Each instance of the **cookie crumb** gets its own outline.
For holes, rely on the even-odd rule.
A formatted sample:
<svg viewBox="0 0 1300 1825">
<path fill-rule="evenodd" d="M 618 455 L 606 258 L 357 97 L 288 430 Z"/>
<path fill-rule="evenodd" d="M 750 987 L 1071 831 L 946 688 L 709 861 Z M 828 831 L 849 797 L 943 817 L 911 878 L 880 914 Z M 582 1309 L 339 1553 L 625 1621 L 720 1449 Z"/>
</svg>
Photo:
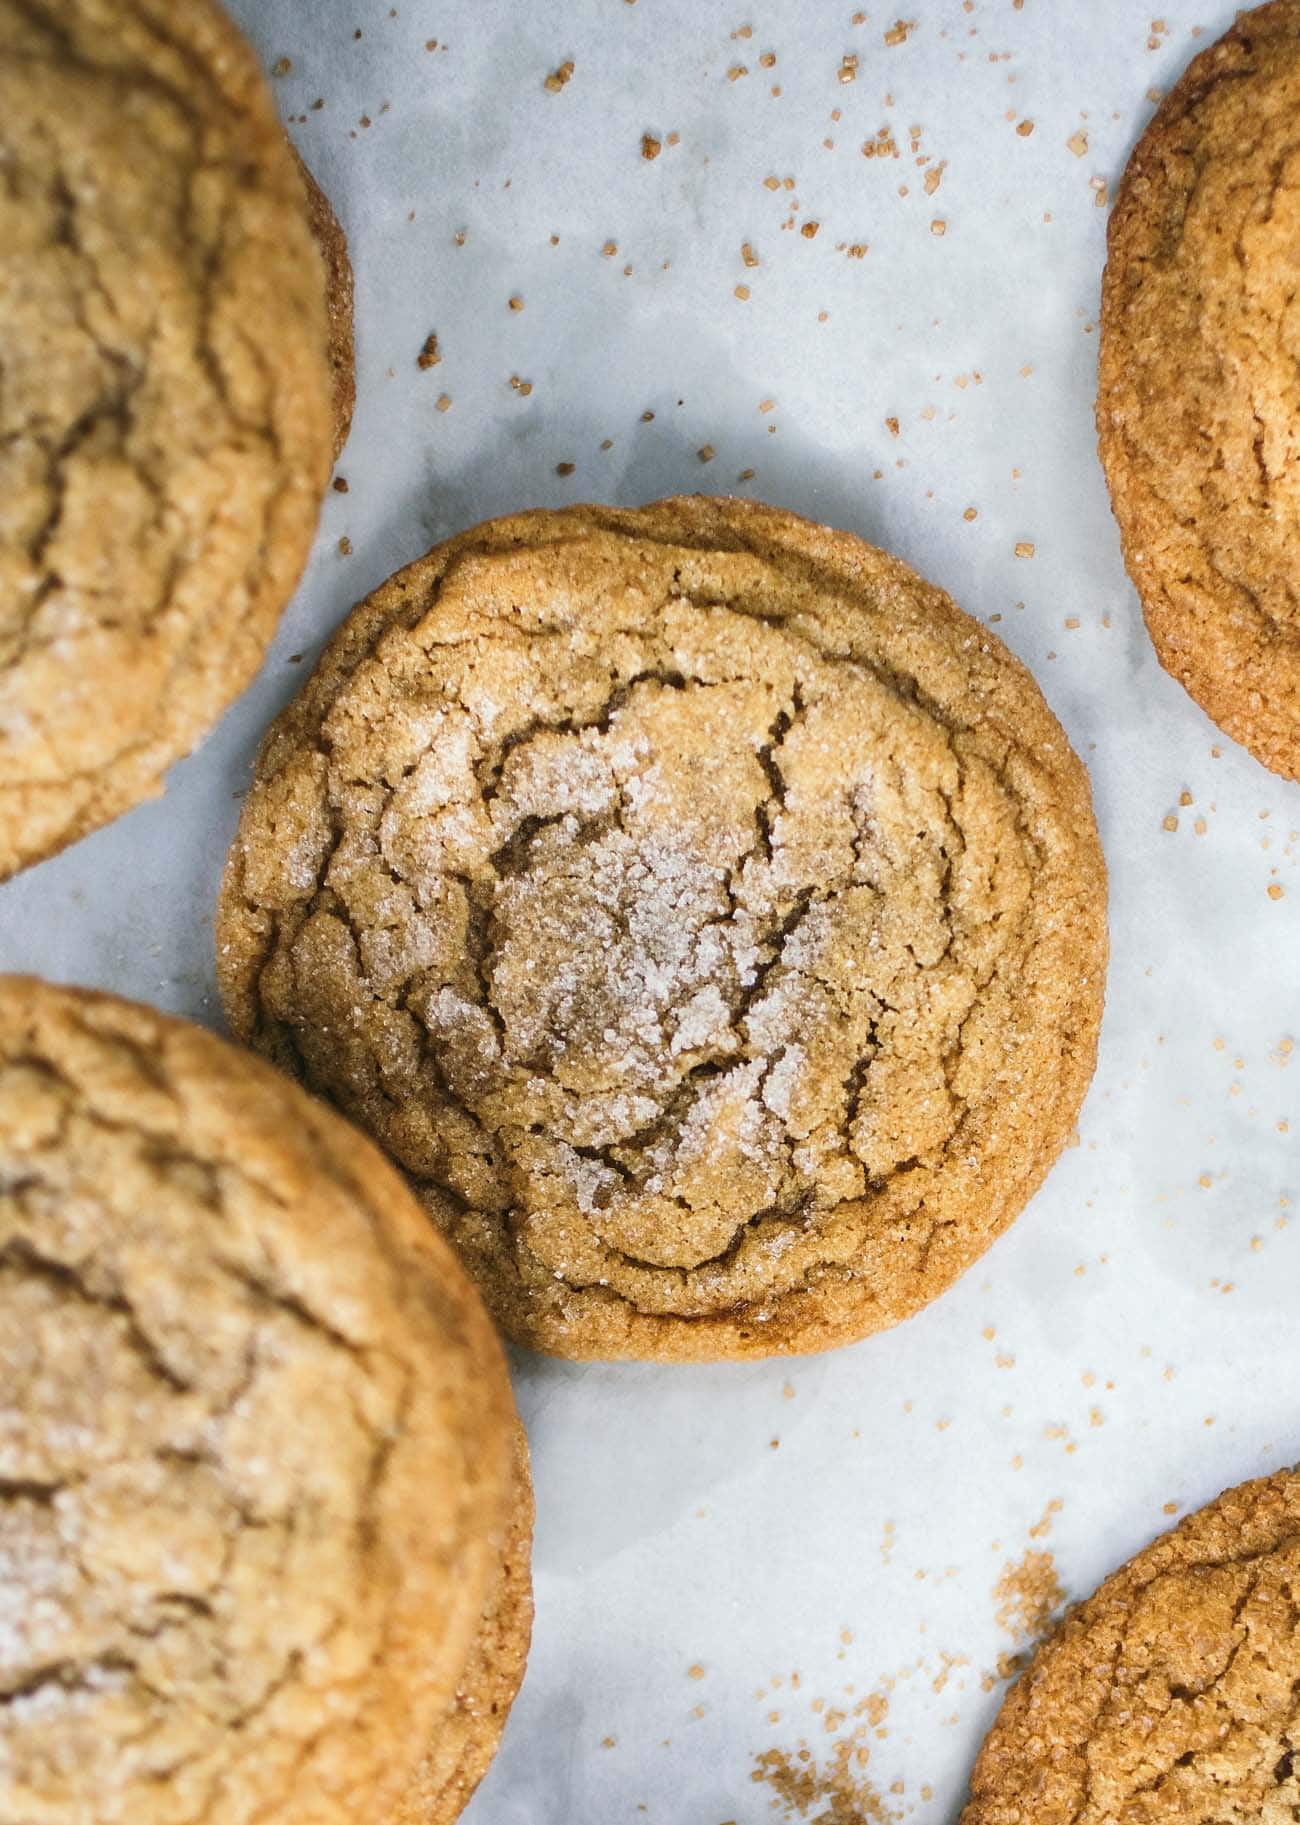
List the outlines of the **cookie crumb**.
<svg viewBox="0 0 1300 1825">
<path fill-rule="evenodd" d="M 1035 555 L 1036 548 L 1034 542 L 1024 541 L 1015 543 L 1014 554 L 1017 559 L 1032 559 Z"/>
<path fill-rule="evenodd" d="M 883 36 L 885 45 L 889 47 L 894 47 L 904 44 L 915 29 L 915 21 L 904 21 L 900 18 L 891 29 L 886 30 Z"/>
<path fill-rule="evenodd" d="M 1064 1599 L 1064 1592 L 1057 1576 L 1053 1555 L 1046 1551 L 1027 1549 L 1018 1562 L 1005 1564 L 1003 1573 L 994 1588 L 996 1604 L 995 1619 L 999 1627 L 1017 1641 L 1025 1641 L 1041 1634 Z"/>
<path fill-rule="evenodd" d="M 652 161 L 658 158 L 662 149 L 662 142 L 657 138 L 647 133 L 642 135 L 641 144 L 641 157 L 647 161 Z"/>
<path fill-rule="evenodd" d="M 437 333 L 432 331 L 425 340 L 417 357 L 417 367 L 422 370 L 426 370 L 439 364 L 442 358 Z"/>
<path fill-rule="evenodd" d="M 543 87 L 549 92 L 558 93 L 566 86 L 574 73 L 575 65 L 572 60 L 566 60 L 546 76 Z"/>
</svg>

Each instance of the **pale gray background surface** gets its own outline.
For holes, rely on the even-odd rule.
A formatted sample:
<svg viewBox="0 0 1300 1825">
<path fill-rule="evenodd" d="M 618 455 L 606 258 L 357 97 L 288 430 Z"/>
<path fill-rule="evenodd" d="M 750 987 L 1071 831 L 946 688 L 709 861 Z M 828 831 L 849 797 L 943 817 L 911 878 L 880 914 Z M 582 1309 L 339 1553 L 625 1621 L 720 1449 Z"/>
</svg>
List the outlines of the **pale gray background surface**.
<svg viewBox="0 0 1300 1825">
<path fill-rule="evenodd" d="M 1091 769 L 1111 872 L 1114 955 L 1100 1070 L 1073 1149 L 1018 1225 L 952 1294 L 900 1331 L 810 1362 L 678 1371 L 518 1361 L 517 1385 L 536 1456 L 538 1625 L 529 1677 L 472 1825 L 752 1825 L 784 1814 L 753 1756 L 806 1741 L 817 1770 L 856 1729 L 887 1816 L 950 1822 L 1003 1686 L 981 1679 L 1015 1643 L 997 1620 L 996 1579 L 1029 1548 L 1051 1552 L 1066 1592 L 1079 1597 L 1183 1508 L 1300 1455 L 1300 1225 L 1290 1224 L 1297 1021 L 1300 797 L 1219 734 L 1156 664 L 1122 566 L 1094 449 L 1095 319 L 1107 216 L 1091 180 L 1114 184 L 1160 86 L 1232 18 L 1228 2 L 1169 7 L 1152 35 L 1153 0 L 909 0 L 907 42 L 885 46 L 896 9 L 808 0 L 571 0 L 565 7 L 469 0 L 237 0 L 279 92 L 299 143 L 346 224 L 358 275 L 359 408 L 312 564 L 257 682 L 155 803 L 0 890 L 0 965 L 113 988 L 219 1026 L 210 949 L 212 897 L 258 736 L 353 601 L 439 537 L 498 511 L 593 498 L 630 503 L 689 488 L 748 491 L 887 544 L 949 590 L 1028 661 Z M 890 1707 L 879 1729 L 827 1715 L 879 1691 Z M 888 124 L 901 156 L 863 159 L 861 145 Z M 415 357 L 433 330 L 444 359 L 421 373 Z M 542 83 L 567 58 L 576 68 L 561 94 Z M 653 163 L 640 157 L 644 131 L 666 143 Z M 1053 1499 L 1050 1535 L 1029 1537 Z"/>
</svg>

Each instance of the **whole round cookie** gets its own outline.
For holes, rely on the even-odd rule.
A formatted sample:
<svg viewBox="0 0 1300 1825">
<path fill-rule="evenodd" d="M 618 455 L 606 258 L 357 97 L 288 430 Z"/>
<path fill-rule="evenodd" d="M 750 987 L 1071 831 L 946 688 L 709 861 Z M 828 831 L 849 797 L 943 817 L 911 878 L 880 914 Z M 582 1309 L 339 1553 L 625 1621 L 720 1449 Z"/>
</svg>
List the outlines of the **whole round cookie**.
<svg viewBox="0 0 1300 1825">
<path fill-rule="evenodd" d="M 333 207 L 295 147 L 294 155 L 306 194 L 308 217 L 325 270 L 328 331 L 327 347 L 331 376 L 334 420 L 333 453 L 336 461 L 349 436 L 355 402 L 354 279 L 346 237 Z"/>
<path fill-rule="evenodd" d="M 1295 1593 L 1300 1577 L 1300 1474 L 1291 1470 L 1231 1490 L 1151 1545 L 1064 1619 L 1008 1695 L 976 1763 L 962 1825 L 1244 1825 L 1282 1825 L 1300 1816 L 1300 1650 Z"/>
<path fill-rule="evenodd" d="M 898 561 L 850 536 L 744 502 L 689 498 L 627 512 L 593 507 L 497 520 L 433 550 L 354 609 L 301 694 L 268 733 L 230 857 L 218 915 L 219 978 L 233 1030 L 360 1121 L 400 1163 L 513 1338 L 562 1355 L 717 1358 L 820 1349 L 898 1321 L 943 1290 L 1016 1215 L 1067 1140 L 1093 1067 L 1105 967 L 1104 871 L 1084 772 L 1030 677 L 999 642 Z"/>
<path fill-rule="evenodd" d="M 1300 777 L 1300 326 L 1300 155 L 1293 127 L 1300 109 L 1300 0 L 1276 0 L 1240 16 L 1224 37 L 1199 55 L 1161 105 L 1131 157 L 1112 216 L 1102 298 L 1098 423 L 1101 452 L 1127 563 L 1161 662 L 1220 726 L 1278 774 Z"/>
<path fill-rule="evenodd" d="M 252 52 L 213 0 L 0 0 L 0 244 L 0 363 L 0 880 L 161 791 L 163 771 L 190 748 L 253 675 L 307 556 L 330 463 L 331 413 L 323 277 L 295 165 Z"/>
<path fill-rule="evenodd" d="M 481 1756 L 486 1761 L 522 1670 L 528 1619 L 528 1471 L 500 1350 L 478 1298 L 398 1177 L 361 1135 L 262 1063 L 199 1030 L 115 998 L 0 977 L 0 1751 L 0 1818 L 46 1825 L 257 1825 L 274 1816 L 309 1825 L 444 1825 L 456 1812 L 410 1809 L 430 1761 L 461 1745 L 466 1687 L 494 1690 L 498 1714 Z M 515 1593 L 512 1627 L 499 1628 L 502 1591 Z"/>
</svg>

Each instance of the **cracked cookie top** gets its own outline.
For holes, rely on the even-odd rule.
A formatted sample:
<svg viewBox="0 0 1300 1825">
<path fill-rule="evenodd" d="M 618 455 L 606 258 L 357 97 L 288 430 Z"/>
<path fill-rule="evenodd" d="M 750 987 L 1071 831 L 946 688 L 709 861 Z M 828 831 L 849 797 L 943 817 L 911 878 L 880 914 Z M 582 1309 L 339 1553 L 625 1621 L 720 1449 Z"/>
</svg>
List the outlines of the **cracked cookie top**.
<svg viewBox="0 0 1300 1825">
<path fill-rule="evenodd" d="M 477 1298 L 397 1176 L 361 1136 L 262 1064 L 200 1031 L 124 1001 L 0 977 L 0 1796 L 0 1817 L 43 1825 L 253 1825 L 272 1817 L 325 1825 L 392 1818 L 456 1696 L 518 1512 L 511 1465 L 513 1413 L 501 1353 Z"/>
<path fill-rule="evenodd" d="M 1218 724 L 1277 773 L 1300 776 L 1300 273 L 1300 0 L 1277 0 L 1240 16 L 1224 37 L 1198 56 L 1161 105 L 1130 160 L 1110 223 L 1102 302 L 1098 423 L 1101 451 L 1126 561 L 1161 661 Z"/>
<path fill-rule="evenodd" d="M 1104 874 L 1083 771 L 1027 673 L 1002 646 L 902 564 L 850 537 L 756 505 L 697 498 L 626 512 L 590 507 L 495 521 L 434 550 L 353 611 L 303 693 L 268 733 L 228 865 L 218 920 L 219 975 L 234 1030 L 360 1121 L 403 1167 L 514 1338 L 572 1356 L 719 1356 L 816 1349 L 897 1320 L 939 1292 L 1017 1212 L 1067 1138 L 1092 1067 L 1104 972 Z"/>
<path fill-rule="evenodd" d="M 1008 1696 L 976 1763 L 962 1825 L 1181 1825 L 1289 1825 L 1300 1813 L 1300 1473 L 1285 1471 L 1228 1492 L 1154 1543 L 1067 1617 Z"/>
<path fill-rule="evenodd" d="M 211 0 L 0 0 L 0 294 L 4 376 L 0 410 L 0 880 L 159 792 L 165 767 L 188 750 L 252 676 L 308 553 L 331 456 L 331 403 L 323 277 L 293 159 L 251 50 Z"/>
</svg>

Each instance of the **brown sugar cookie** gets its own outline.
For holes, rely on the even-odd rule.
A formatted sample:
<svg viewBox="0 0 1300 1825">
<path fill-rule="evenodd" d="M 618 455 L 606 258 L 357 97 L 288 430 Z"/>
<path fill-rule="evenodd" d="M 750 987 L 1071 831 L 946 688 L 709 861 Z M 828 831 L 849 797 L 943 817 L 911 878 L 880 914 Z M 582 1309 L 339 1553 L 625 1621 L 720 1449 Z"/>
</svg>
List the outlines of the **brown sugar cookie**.
<svg viewBox="0 0 1300 1825">
<path fill-rule="evenodd" d="M 251 677 L 304 566 L 330 462 L 330 391 L 321 269 L 293 160 L 253 53 L 211 0 L 0 0 L 0 363 L 0 871 L 0 880 L 160 792 L 164 769 L 189 750 Z"/>
<path fill-rule="evenodd" d="M 528 1472 L 500 1349 L 479 1299 L 397 1175 L 349 1125 L 257 1060 L 198 1029 L 112 997 L 0 976 L 0 1728 L 0 1817 L 30 1825 L 257 1825 L 276 1816 L 311 1825 L 451 1820 L 456 1809 L 411 1810 L 422 1753 L 463 1755 L 465 1708 L 486 1693 L 485 1763 L 521 1672 L 528 1617 Z"/>
<path fill-rule="evenodd" d="M 472 1648 L 451 1706 L 436 1728 L 433 1745 L 394 1815 L 390 1825 L 453 1825 L 488 1770 L 525 1669 L 533 1618 L 530 1557 L 534 1512 L 526 1444 L 521 1427 L 517 1430 L 515 1489 L 502 1553 Z"/>
<path fill-rule="evenodd" d="M 1240 16 L 1225 36 L 1198 56 L 1159 108 L 1131 157 L 1112 217 L 1102 299 L 1098 422 L 1101 452 L 1127 563 L 1161 662 L 1220 726 L 1278 774 L 1300 777 L 1300 271 L 1300 156 L 1293 127 L 1300 110 L 1300 0 L 1276 0 Z"/>
<path fill-rule="evenodd" d="M 334 422 L 334 456 L 336 461 L 346 442 L 350 430 L 355 403 L 354 284 L 346 237 L 333 207 L 294 146 L 294 155 L 306 192 L 308 215 L 325 270 L 328 329 L 328 354 L 332 383 Z"/>
<path fill-rule="evenodd" d="M 1300 1579 L 1300 1473 L 1285 1471 L 1229 1491 L 1141 1553 L 1065 1619 L 1011 1690 L 977 1760 L 962 1825 L 1246 1825 L 1282 1825 L 1300 1816 L 1300 1649 L 1295 1592 Z"/>
<path fill-rule="evenodd" d="M 1104 871 L 1084 772 L 1029 675 L 1001 644 L 900 562 L 850 536 L 746 502 L 689 497 L 633 511 L 589 507 L 496 520 L 434 549 L 356 608 L 264 743 L 225 876 L 217 930 L 221 991 L 234 1032 L 361 1122 L 401 1165 L 513 1338 L 565 1356 L 715 1358 L 817 1350 L 896 1322 L 942 1291 L 1019 1212 L 1070 1135 L 1093 1066 L 1106 956 Z"/>
</svg>

